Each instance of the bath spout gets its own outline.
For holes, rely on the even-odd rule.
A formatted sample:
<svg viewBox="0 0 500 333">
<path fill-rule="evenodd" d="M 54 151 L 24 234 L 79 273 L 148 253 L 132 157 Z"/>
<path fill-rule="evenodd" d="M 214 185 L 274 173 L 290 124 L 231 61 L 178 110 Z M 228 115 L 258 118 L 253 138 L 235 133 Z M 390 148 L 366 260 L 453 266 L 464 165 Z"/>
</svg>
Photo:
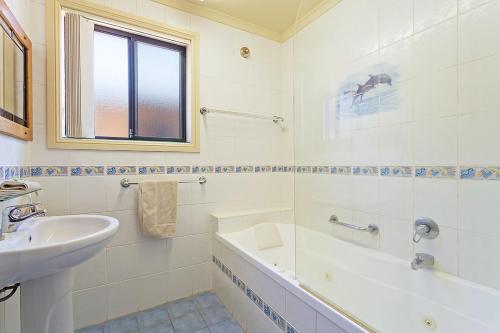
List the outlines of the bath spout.
<svg viewBox="0 0 500 333">
<path fill-rule="evenodd" d="M 416 257 L 414 259 L 411 263 L 411 267 L 413 270 L 417 270 L 424 267 L 429 268 L 433 266 L 434 264 L 434 256 L 428 254 L 422 253 L 416 253 Z"/>
</svg>

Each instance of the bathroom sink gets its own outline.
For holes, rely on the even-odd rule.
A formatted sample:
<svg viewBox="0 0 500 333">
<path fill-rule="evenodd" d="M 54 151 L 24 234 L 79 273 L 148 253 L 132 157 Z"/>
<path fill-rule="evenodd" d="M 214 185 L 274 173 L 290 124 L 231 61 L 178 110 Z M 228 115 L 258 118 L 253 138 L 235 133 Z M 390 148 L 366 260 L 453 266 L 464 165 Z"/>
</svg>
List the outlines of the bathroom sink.
<svg viewBox="0 0 500 333">
<path fill-rule="evenodd" d="M 119 222 L 114 218 L 97 215 L 76 215 L 72 216 L 40 217 L 23 222 L 17 232 L 4 234 L 5 239 L 0 242 L 0 288 L 20 282 L 21 286 L 21 326 L 23 333 L 41 333 L 40 328 L 44 327 L 43 333 L 66 333 L 73 332 L 71 289 L 73 285 L 72 269 L 71 268 L 91 258 L 104 248 L 118 230 Z"/>
<path fill-rule="evenodd" d="M 116 219 L 104 216 L 88 215 L 77 215 L 73 216 L 44 217 L 35 218 L 25 222 L 20 226 L 17 232 L 5 234 L 5 239 L 0 243 L 0 288 L 19 282 L 23 282 L 59 272 L 77 265 L 87 260 L 96 254 L 103 248 L 116 232 L 119 224 Z"/>
</svg>

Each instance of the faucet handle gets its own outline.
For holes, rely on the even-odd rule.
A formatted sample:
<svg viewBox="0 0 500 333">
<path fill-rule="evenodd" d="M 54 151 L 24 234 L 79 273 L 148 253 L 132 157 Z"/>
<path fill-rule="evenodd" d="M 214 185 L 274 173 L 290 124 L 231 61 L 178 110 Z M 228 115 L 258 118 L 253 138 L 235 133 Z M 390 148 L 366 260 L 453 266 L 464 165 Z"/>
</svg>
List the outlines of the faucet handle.
<svg viewBox="0 0 500 333">
<path fill-rule="evenodd" d="M 413 243 L 417 243 L 423 238 L 428 239 L 432 239 L 436 238 L 439 234 L 439 227 L 435 221 L 430 218 L 424 217 L 416 220 L 414 225 L 415 231 L 413 237 Z"/>
</svg>

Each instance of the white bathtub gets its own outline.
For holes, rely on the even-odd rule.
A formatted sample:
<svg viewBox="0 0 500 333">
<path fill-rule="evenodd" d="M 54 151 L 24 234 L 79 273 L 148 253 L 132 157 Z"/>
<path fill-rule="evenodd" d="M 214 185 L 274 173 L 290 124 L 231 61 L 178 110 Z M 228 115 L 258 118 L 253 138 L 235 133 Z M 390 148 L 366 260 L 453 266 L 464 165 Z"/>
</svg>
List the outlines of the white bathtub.
<svg viewBox="0 0 500 333">
<path fill-rule="evenodd" d="M 253 226 L 240 231 L 216 234 L 216 239 L 222 243 L 327 318 L 334 322 L 346 332 L 356 332 L 377 331 L 385 333 L 439 332 L 450 333 L 500 332 L 500 292 L 441 272 L 423 269 L 416 271 L 411 270 L 409 263 L 389 255 L 355 245 L 328 235 L 297 226 L 297 238 L 295 238 L 295 225 L 278 223 L 277 226 L 283 240 L 283 246 L 264 250 L 258 250 Z M 338 311 L 307 292 L 305 288 L 322 297 L 325 301 L 343 310 Z M 353 321 L 354 316 L 362 322 L 359 326 Z M 295 268 L 300 281 L 295 280 Z"/>
</svg>

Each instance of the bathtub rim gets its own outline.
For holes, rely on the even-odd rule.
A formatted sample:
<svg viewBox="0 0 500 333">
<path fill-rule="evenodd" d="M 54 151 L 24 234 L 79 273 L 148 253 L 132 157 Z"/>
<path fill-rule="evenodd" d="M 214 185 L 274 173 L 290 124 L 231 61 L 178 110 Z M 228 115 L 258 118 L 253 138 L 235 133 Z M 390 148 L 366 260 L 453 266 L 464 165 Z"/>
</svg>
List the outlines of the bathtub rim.
<svg viewBox="0 0 500 333">
<path fill-rule="evenodd" d="M 289 278 L 278 272 L 270 265 L 247 251 L 239 247 L 229 240 L 224 237 L 224 233 L 214 232 L 215 239 L 216 239 L 246 260 L 256 268 L 295 296 L 299 298 L 309 306 L 348 333 L 372 333 L 377 331 L 371 328 L 365 328 L 355 319 L 350 317 L 323 300 L 309 291 L 300 284 L 298 280 Z"/>
</svg>

